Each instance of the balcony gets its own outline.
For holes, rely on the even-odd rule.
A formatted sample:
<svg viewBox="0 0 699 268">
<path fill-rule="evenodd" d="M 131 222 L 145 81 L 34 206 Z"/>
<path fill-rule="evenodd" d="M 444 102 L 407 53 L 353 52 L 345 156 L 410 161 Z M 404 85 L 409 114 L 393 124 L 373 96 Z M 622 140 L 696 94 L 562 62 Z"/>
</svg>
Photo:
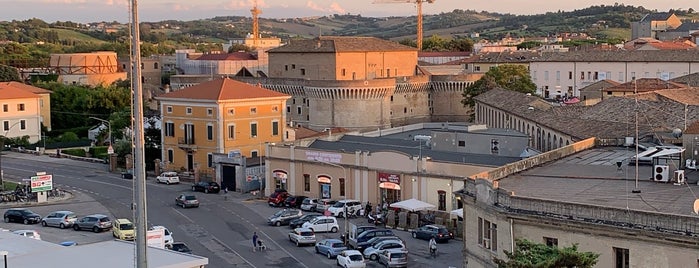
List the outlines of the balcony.
<svg viewBox="0 0 699 268">
<path fill-rule="evenodd" d="M 182 149 L 195 151 L 197 148 L 194 138 L 186 137 L 179 137 L 178 140 L 178 147 Z"/>
</svg>

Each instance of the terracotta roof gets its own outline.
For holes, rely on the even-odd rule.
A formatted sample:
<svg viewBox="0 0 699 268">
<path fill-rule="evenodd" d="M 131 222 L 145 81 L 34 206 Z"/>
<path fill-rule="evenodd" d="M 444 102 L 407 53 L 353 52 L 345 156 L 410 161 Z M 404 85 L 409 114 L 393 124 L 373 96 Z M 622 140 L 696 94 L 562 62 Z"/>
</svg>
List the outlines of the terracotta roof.
<svg viewBox="0 0 699 268">
<path fill-rule="evenodd" d="M 581 92 L 590 91 L 597 91 L 604 90 L 620 85 L 621 83 L 608 79 L 604 79 L 606 80 L 601 80 L 580 89 Z"/>
<path fill-rule="evenodd" d="M 20 89 L 36 94 L 49 94 L 53 93 L 52 91 L 45 89 L 29 85 L 19 82 L 13 81 L 9 81 L 11 82 L 1 82 L 1 84 L 8 86 L 14 87 Z"/>
<path fill-rule="evenodd" d="M 34 98 L 38 98 L 38 95 L 27 90 L 22 88 L 20 88 L 5 82 L 0 83 L 0 100 L 5 99 L 13 99 Z"/>
<path fill-rule="evenodd" d="M 357 52 L 382 51 L 417 51 L 417 49 L 412 47 L 402 45 L 398 43 L 373 37 L 350 37 L 328 36 L 324 36 L 316 39 L 292 40 L 287 44 L 283 46 L 269 50 L 268 53 L 298 53 L 300 52 L 315 53 Z"/>
<path fill-rule="evenodd" d="M 232 53 L 209 54 L 204 54 L 194 59 L 195 60 L 205 60 L 230 61 L 253 60 L 257 60 L 257 58 L 253 55 L 249 53 L 245 52 L 234 52 Z"/>
<path fill-rule="evenodd" d="M 645 92 L 658 90 L 665 89 L 682 88 L 686 88 L 686 85 L 670 81 L 665 81 L 661 79 L 655 78 L 641 78 L 634 81 L 627 82 L 613 87 L 608 88 L 604 90 L 616 92 Z"/>
<path fill-rule="evenodd" d="M 160 100 L 171 99 L 213 100 L 227 100 L 246 99 L 269 98 L 277 98 L 284 97 L 289 98 L 290 96 L 279 92 L 255 86 L 228 78 L 221 78 L 202 83 L 176 91 L 164 94 L 156 98 Z"/>
<path fill-rule="evenodd" d="M 670 80 L 671 81 L 685 84 L 691 87 L 694 87 L 699 86 L 699 72 L 695 73 L 694 73 L 678 77 L 675 78 Z"/>
<path fill-rule="evenodd" d="M 699 121 L 697 121 L 687 127 L 687 129 L 683 132 L 686 134 L 699 134 Z"/>
<path fill-rule="evenodd" d="M 580 51 L 558 52 L 546 52 L 536 59 L 531 61 L 540 62 L 615 62 L 699 62 L 699 49 L 693 49 L 689 50 L 639 50 L 625 51 L 621 50 L 611 51 Z"/>
<path fill-rule="evenodd" d="M 699 88 L 689 88 L 669 89 L 654 91 L 653 93 L 657 95 L 666 99 L 674 101 L 679 103 L 688 105 L 699 106 Z"/>
<path fill-rule="evenodd" d="M 469 57 L 471 54 L 471 52 L 463 52 L 459 51 L 455 52 L 437 52 L 425 51 L 421 51 L 419 52 L 418 53 L 418 57 Z"/>
</svg>

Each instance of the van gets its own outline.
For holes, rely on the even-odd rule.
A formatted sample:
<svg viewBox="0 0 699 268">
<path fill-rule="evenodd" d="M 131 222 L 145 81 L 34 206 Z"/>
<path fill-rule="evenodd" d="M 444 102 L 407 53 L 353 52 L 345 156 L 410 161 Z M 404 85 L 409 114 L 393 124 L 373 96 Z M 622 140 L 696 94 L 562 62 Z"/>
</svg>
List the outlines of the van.
<svg viewBox="0 0 699 268">
<path fill-rule="evenodd" d="M 116 219 L 114 222 L 112 229 L 112 233 L 115 238 L 122 240 L 134 240 L 135 238 L 135 232 L 133 223 L 127 219 Z"/>
<path fill-rule="evenodd" d="M 361 210 L 362 208 L 361 202 L 357 200 L 339 200 L 332 206 L 327 209 L 330 213 L 333 216 L 338 217 L 342 217 L 347 216 L 343 213 L 345 213 L 345 208 L 346 208 L 348 215 L 352 215 Z"/>
<path fill-rule="evenodd" d="M 386 229 L 374 229 L 372 230 L 367 230 L 361 233 L 354 239 L 349 240 L 350 247 L 354 248 L 352 249 L 362 250 L 367 247 L 367 242 L 371 239 L 375 237 L 384 236 L 395 236 L 392 230 Z"/>
</svg>

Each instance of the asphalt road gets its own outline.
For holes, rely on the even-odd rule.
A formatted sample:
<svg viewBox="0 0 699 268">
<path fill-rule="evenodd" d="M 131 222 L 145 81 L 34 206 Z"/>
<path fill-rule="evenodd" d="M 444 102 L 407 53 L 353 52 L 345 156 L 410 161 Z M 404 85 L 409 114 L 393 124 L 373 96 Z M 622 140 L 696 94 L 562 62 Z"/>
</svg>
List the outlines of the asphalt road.
<svg viewBox="0 0 699 268">
<path fill-rule="evenodd" d="M 148 225 L 164 225 L 172 231 L 174 240 L 184 242 L 192 249 L 194 254 L 209 258 L 209 267 L 297 267 L 302 268 L 334 266 L 335 262 L 315 253 L 313 246 L 297 247 L 289 242 L 287 235 L 290 229 L 286 227 L 275 227 L 266 225 L 266 218 L 279 209 L 269 207 L 265 202 L 252 199 L 249 195 L 230 192 L 226 194 L 213 194 L 195 193 L 202 204 L 198 208 L 182 209 L 174 205 L 174 199 L 180 192 L 191 192 L 191 183 L 172 185 L 156 184 L 150 178 L 147 183 Z M 95 213 L 102 213 L 118 218 L 134 218 L 131 210 L 133 181 L 121 179 L 120 175 L 108 173 L 107 165 L 8 152 L 3 155 L 2 164 L 6 179 L 17 181 L 43 171 L 53 175 L 54 185 L 74 193 L 74 197 L 64 203 L 33 207 L 34 211 L 42 215 L 55 210 L 72 210 L 80 216 Z M 448 245 L 440 244 L 438 259 L 430 259 L 427 250 L 427 241 L 412 239 L 407 231 L 395 231 L 407 242 L 410 252 L 409 267 L 461 267 L 461 241 L 451 241 Z M 80 232 L 47 227 L 0 223 L 0 228 L 14 229 L 38 229 L 44 241 L 55 242 L 72 240 L 82 244 L 112 239 L 111 232 L 98 233 Z M 269 249 L 263 252 L 252 252 L 251 237 L 255 230 Z M 341 233 L 333 234 L 318 234 L 316 239 L 338 238 Z M 358 223 L 365 223 L 365 219 L 352 219 Z M 369 263 L 368 267 L 380 267 L 375 263 Z M 341 230 L 344 221 L 340 219 Z"/>
</svg>

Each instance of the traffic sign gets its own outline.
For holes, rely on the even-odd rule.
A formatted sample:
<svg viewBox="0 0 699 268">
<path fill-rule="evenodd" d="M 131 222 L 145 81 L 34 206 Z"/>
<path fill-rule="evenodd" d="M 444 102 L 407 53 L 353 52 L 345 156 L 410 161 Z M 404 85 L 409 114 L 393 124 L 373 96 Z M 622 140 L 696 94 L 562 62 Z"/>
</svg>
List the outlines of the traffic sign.
<svg viewBox="0 0 699 268">
<path fill-rule="evenodd" d="M 114 150 L 112 146 L 113 145 L 109 145 L 108 150 L 107 148 L 107 153 L 110 154 L 114 154 Z"/>
<path fill-rule="evenodd" d="M 48 174 L 50 175 L 44 175 L 32 176 L 30 180 L 31 180 L 31 188 L 32 192 L 37 192 L 48 191 L 52 190 L 52 175 Z"/>
</svg>

